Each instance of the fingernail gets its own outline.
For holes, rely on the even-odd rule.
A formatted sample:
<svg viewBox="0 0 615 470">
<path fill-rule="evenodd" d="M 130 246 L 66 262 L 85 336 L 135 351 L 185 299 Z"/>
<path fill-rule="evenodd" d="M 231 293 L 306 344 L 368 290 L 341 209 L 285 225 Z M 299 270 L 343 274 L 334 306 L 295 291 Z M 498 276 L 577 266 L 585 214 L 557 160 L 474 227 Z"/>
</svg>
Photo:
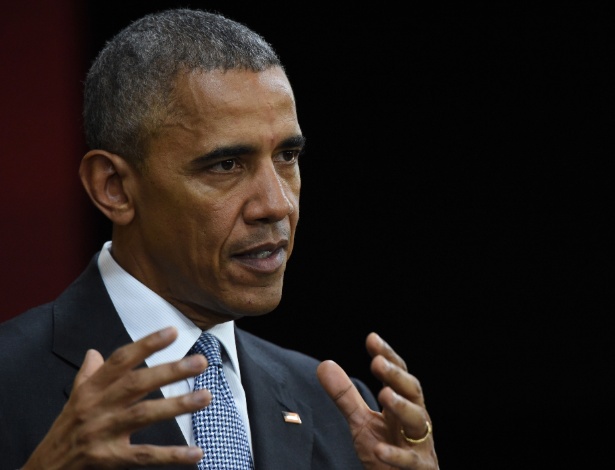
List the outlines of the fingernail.
<svg viewBox="0 0 615 470">
<path fill-rule="evenodd" d="M 191 397 L 190 397 L 194 404 L 200 405 L 204 406 L 209 398 L 210 397 L 208 392 L 204 390 L 200 390 L 193 393 L 192 393 Z"/>
<path fill-rule="evenodd" d="M 384 446 L 379 449 L 379 451 L 382 455 L 382 457 L 389 458 L 391 458 L 393 455 L 390 446 Z"/>
<path fill-rule="evenodd" d="M 197 369 L 202 369 L 205 364 L 204 365 L 203 356 L 201 355 L 191 355 L 182 359 L 182 364 L 190 370 Z"/>
<path fill-rule="evenodd" d="M 197 459 L 202 457 L 203 453 L 201 449 L 196 447 L 190 447 L 186 449 L 186 456 L 189 458 Z"/>
<path fill-rule="evenodd" d="M 173 327 L 167 327 L 159 331 L 159 336 L 164 339 L 167 339 L 173 335 L 174 329 Z"/>
</svg>

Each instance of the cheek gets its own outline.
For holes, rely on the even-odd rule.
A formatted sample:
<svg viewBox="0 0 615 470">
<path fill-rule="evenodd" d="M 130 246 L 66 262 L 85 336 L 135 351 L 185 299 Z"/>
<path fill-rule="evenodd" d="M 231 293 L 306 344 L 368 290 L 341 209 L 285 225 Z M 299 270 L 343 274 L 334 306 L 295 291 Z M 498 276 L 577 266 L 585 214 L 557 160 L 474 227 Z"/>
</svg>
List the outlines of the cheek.
<svg viewBox="0 0 615 470">
<path fill-rule="evenodd" d="M 223 202 L 205 206 L 204 205 L 198 213 L 194 214 L 193 222 L 194 226 L 194 232 L 202 245 L 211 248 L 221 249 L 227 239 L 232 235 L 235 224 L 236 224 L 238 208 L 230 199 Z"/>
<path fill-rule="evenodd" d="M 296 172 L 284 179 L 284 183 L 287 189 L 286 190 L 287 197 L 290 199 L 294 206 L 296 211 L 298 211 L 299 205 L 299 201 L 301 185 L 301 181 L 299 171 L 297 168 Z"/>
</svg>

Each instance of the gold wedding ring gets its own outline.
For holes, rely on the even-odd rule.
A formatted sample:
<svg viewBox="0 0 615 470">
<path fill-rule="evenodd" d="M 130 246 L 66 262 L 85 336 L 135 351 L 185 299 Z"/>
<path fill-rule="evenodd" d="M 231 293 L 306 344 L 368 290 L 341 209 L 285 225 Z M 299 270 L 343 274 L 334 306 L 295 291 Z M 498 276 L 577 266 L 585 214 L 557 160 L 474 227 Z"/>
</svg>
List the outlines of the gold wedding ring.
<svg viewBox="0 0 615 470">
<path fill-rule="evenodd" d="M 422 443 L 427 440 L 430 435 L 432 432 L 432 427 L 429 421 L 426 420 L 426 430 L 425 434 L 422 438 L 416 439 L 414 439 L 407 437 L 402 426 L 401 430 L 401 434 L 407 442 L 414 445 Z"/>
</svg>

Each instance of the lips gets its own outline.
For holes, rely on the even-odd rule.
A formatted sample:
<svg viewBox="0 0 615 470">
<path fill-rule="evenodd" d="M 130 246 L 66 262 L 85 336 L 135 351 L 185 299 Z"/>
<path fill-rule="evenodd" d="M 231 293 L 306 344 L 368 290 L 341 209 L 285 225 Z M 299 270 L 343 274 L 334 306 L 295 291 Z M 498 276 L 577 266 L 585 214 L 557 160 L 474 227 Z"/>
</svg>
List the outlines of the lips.
<svg viewBox="0 0 615 470">
<path fill-rule="evenodd" d="M 274 252 L 270 250 L 262 250 L 264 251 L 260 251 L 252 253 L 248 253 L 244 256 L 248 258 L 261 259 L 263 259 L 269 257 Z"/>
<path fill-rule="evenodd" d="M 285 264 L 286 258 L 286 250 L 288 243 L 285 239 L 277 243 L 269 243 L 248 249 L 232 255 L 232 259 L 252 271 L 266 274 L 273 273 L 280 269 Z"/>
</svg>

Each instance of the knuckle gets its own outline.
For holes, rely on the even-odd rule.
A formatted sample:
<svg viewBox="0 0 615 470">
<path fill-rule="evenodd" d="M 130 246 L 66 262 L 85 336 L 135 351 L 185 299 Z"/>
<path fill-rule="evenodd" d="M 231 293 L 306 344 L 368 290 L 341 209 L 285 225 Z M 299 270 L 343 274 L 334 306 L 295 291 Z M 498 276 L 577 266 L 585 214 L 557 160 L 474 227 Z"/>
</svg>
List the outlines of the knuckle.
<svg viewBox="0 0 615 470">
<path fill-rule="evenodd" d="M 100 430 L 92 427 L 86 429 L 82 429 L 76 436 L 74 441 L 84 461 L 93 463 L 93 468 L 100 468 L 100 464 L 105 461 L 108 457 L 109 452 L 105 445 L 102 444 L 102 442 Z"/>
<path fill-rule="evenodd" d="M 70 418 L 77 426 L 81 426 L 92 420 L 93 410 L 97 408 L 97 401 L 86 395 L 78 391 L 72 393 L 62 413 Z"/>
<path fill-rule="evenodd" d="M 146 424 L 150 421 L 150 417 L 151 411 L 148 402 L 139 402 L 131 407 L 127 412 L 127 418 L 128 422 L 133 423 L 137 425 L 142 425 Z M 122 419 L 123 423 L 126 420 Z"/>
<path fill-rule="evenodd" d="M 405 452 L 404 455 L 405 459 L 404 460 L 404 465 L 406 465 L 412 468 L 413 468 L 418 464 L 419 458 L 418 454 L 415 452 Z"/>
<path fill-rule="evenodd" d="M 109 356 L 108 361 L 111 365 L 117 365 L 115 366 L 121 365 L 128 361 L 129 355 L 128 351 L 127 351 L 125 346 L 117 349 Z"/>
<path fill-rule="evenodd" d="M 89 464 L 91 461 L 91 468 L 101 468 L 103 463 L 107 460 L 106 457 L 106 453 L 102 447 L 98 446 L 91 446 L 87 448 L 85 454 L 86 460 Z"/>
<path fill-rule="evenodd" d="M 407 372 L 403 369 L 394 365 L 390 368 L 390 372 L 391 378 L 397 381 L 403 380 L 408 376 Z"/>
<path fill-rule="evenodd" d="M 79 424 L 84 424 L 91 415 L 91 406 L 83 401 L 76 401 L 72 407 L 72 418 Z"/>
<path fill-rule="evenodd" d="M 132 371 L 124 375 L 122 379 L 121 387 L 126 394 L 130 396 L 141 393 L 143 390 L 143 382 L 140 375 L 137 371 Z"/>
<path fill-rule="evenodd" d="M 91 429 L 83 429 L 76 435 L 75 440 L 80 447 L 84 449 L 84 453 L 90 454 L 92 452 L 96 442 L 98 438 L 97 433 Z"/>
<path fill-rule="evenodd" d="M 134 463 L 141 466 L 146 465 L 152 463 L 152 457 L 151 453 L 146 450 L 142 449 L 138 449 L 134 454 Z"/>
</svg>

